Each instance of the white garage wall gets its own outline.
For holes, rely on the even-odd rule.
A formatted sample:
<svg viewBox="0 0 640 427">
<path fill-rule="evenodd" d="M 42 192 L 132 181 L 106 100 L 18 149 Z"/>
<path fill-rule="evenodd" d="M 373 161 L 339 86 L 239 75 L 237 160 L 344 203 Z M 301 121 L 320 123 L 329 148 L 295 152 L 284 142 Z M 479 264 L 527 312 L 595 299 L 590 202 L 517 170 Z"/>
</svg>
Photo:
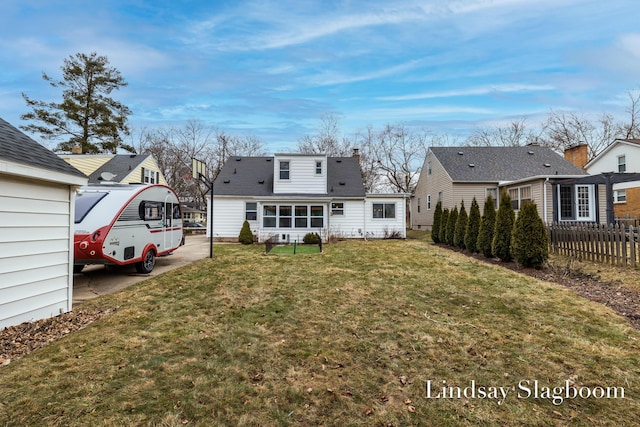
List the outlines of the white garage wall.
<svg viewBox="0 0 640 427">
<path fill-rule="evenodd" d="M 70 213 L 73 203 L 73 193 L 68 185 L 55 184 L 34 180 L 24 180 L 0 174 L 0 328 L 25 322 L 50 317 L 71 310 L 72 300 L 72 256 L 71 252 L 72 220 Z"/>
</svg>

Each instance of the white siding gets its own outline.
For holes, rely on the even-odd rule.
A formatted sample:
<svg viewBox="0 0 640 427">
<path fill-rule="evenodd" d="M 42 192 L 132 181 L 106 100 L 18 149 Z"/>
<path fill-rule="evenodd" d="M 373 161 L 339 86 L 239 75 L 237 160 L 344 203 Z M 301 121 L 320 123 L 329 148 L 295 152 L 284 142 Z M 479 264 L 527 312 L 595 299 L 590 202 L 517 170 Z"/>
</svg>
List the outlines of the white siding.
<svg viewBox="0 0 640 427">
<path fill-rule="evenodd" d="M 214 202 L 213 229 L 214 238 L 222 238 L 226 239 L 233 238 L 238 238 L 245 218 L 245 200 L 233 198 L 215 198 Z M 256 225 L 251 227 L 253 233 L 257 233 L 257 222 L 251 222 Z M 207 237 L 209 234 L 209 227 L 207 227 Z"/>
<path fill-rule="evenodd" d="M 286 155 L 276 155 L 274 159 L 274 194 L 327 194 L 327 160 L 326 156 L 312 156 Z M 280 161 L 289 161 L 289 179 L 280 179 Z M 322 162 L 322 174 L 316 174 L 316 161 Z"/>
<path fill-rule="evenodd" d="M 367 197 L 365 206 L 366 222 L 365 226 L 367 238 L 385 238 L 397 233 L 398 237 L 406 238 L 406 203 L 404 198 L 398 197 L 394 198 L 384 197 L 375 197 L 375 194 Z M 395 218 L 373 218 L 373 204 L 395 204 Z"/>
<path fill-rule="evenodd" d="M 329 212 L 329 227 L 328 232 L 330 237 L 341 239 L 352 238 L 365 238 L 365 207 L 364 200 L 341 200 L 337 199 L 332 202 L 344 203 L 344 215 L 331 215 L 331 208 Z"/>
<path fill-rule="evenodd" d="M 626 172 L 640 172 L 640 145 L 631 143 L 617 142 L 615 146 L 610 148 L 607 152 L 603 154 L 591 164 L 587 170 L 589 174 L 593 175 L 605 172 L 618 172 L 618 157 L 624 154 L 626 163 Z"/>
<path fill-rule="evenodd" d="M 49 184 L 38 181 L 15 178 L 0 174 L 0 328 L 28 321 L 54 316 L 71 309 L 72 291 L 71 267 L 73 256 L 71 252 L 72 220 L 70 212 L 73 206 L 73 193 L 68 185 Z"/>
</svg>

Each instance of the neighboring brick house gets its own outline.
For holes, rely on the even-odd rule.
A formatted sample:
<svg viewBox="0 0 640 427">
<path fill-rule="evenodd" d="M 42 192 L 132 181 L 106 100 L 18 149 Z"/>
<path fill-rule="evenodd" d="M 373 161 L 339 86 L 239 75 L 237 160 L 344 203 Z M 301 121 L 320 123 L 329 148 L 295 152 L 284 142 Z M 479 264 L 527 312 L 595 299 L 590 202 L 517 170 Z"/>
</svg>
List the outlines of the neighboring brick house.
<svg viewBox="0 0 640 427">
<path fill-rule="evenodd" d="M 613 210 L 616 218 L 633 218 L 640 219 L 640 181 L 633 174 L 640 173 L 640 139 L 616 139 L 594 158 L 585 164 L 584 168 L 589 174 L 594 175 L 611 172 L 622 175 L 618 177 L 612 187 L 613 193 Z"/>
<path fill-rule="evenodd" d="M 429 149 L 415 190 L 411 200 L 411 227 L 415 229 L 430 229 L 433 223 L 433 215 L 437 201 L 441 201 L 443 208 L 452 209 L 463 201 L 468 212 L 474 196 L 482 210 L 487 195 L 492 194 L 498 207 L 500 192 L 506 191 L 510 194 L 514 208 L 517 212 L 524 201 L 530 200 L 536 203 L 539 215 L 546 222 L 562 220 L 572 220 L 593 221 L 598 220 L 598 196 L 594 185 L 576 188 L 554 186 L 555 180 L 587 176 L 585 172 L 549 148 L 536 145 L 515 147 L 433 147 Z M 561 218 L 560 206 L 569 207 L 563 211 L 564 217 Z"/>
</svg>

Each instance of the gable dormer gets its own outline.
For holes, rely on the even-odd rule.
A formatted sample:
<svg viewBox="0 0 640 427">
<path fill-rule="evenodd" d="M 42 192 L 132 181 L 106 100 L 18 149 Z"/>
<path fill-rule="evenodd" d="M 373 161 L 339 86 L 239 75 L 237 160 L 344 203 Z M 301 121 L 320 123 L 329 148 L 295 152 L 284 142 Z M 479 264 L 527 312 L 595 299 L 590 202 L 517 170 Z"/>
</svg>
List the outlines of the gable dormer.
<svg viewBox="0 0 640 427">
<path fill-rule="evenodd" d="M 293 153 L 291 154 L 276 154 L 274 157 L 274 175 L 273 194 L 327 194 L 327 156 L 322 154 L 303 154 Z"/>
</svg>

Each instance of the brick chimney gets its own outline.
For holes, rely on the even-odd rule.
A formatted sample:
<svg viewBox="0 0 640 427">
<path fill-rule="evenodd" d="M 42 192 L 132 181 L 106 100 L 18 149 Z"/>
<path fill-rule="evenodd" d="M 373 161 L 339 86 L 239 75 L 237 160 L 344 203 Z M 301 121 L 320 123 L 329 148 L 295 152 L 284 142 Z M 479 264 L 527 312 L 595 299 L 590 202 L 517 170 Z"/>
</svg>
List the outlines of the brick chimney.
<svg viewBox="0 0 640 427">
<path fill-rule="evenodd" d="M 588 145 L 584 143 L 580 143 L 571 146 L 564 150 L 564 158 L 578 167 L 584 170 L 584 166 L 588 163 Z"/>
<path fill-rule="evenodd" d="M 74 154 L 82 154 L 82 146 L 79 144 L 75 144 L 72 148 L 71 153 Z"/>
<path fill-rule="evenodd" d="M 359 149 L 354 147 L 352 156 L 356 158 L 358 162 L 359 165 L 360 161 Z"/>
</svg>

